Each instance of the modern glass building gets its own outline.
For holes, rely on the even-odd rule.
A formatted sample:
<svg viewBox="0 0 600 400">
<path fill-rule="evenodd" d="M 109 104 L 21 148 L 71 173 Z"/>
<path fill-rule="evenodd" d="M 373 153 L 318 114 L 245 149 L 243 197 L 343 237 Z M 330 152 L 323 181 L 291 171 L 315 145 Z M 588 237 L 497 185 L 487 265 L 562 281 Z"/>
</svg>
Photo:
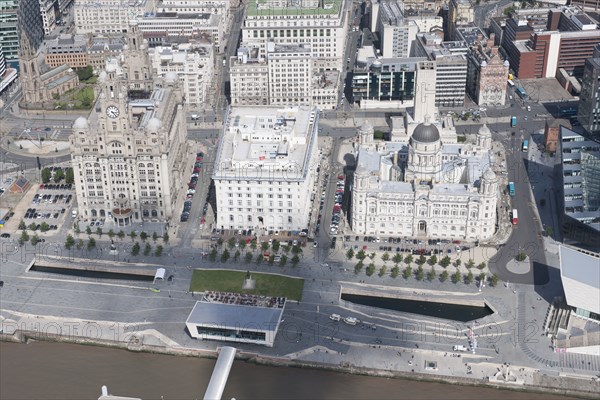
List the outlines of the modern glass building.
<svg viewBox="0 0 600 400">
<path fill-rule="evenodd" d="M 368 65 L 362 66 L 358 66 L 355 70 L 352 79 L 352 90 L 354 103 L 363 100 L 391 101 L 389 100 L 408 101 L 414 99 L 414 87 L 415 67 L 417 59 L 381 59 L 375 61 Z"/>
<path fill-rule="evenodd" d="M 0 0 L 0 46 L 3 50 L 5 58 L 7 63 L 16 68 L 18 67 L 18 58 L 19 40 L 17 30 L 17 14 L 18 0 Z"/>
</svg>

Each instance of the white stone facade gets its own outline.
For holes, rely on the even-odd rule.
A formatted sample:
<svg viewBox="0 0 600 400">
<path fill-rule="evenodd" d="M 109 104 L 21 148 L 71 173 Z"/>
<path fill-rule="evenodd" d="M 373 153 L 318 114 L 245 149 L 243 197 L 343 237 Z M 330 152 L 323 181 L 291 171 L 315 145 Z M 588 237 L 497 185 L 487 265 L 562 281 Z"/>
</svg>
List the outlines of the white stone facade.
<svg viewBox="0 0 600 400">
<path fill-rule="evenodd" d="M 376 146 L 372 141 L 372 126 L 363 126 L 359 132 L 361 137 L 353 188 L 352 203 L 352 229 L 359 235 L 457 239 L 475 241 L 490 238 L 495 232 L 497 199 L 499 194 L 498 179 L 491 169 L 491 133 L 487 127 L 480 128 L 476 144 L 443 144 L 436 126 L 422 123 L 414 131 L 408 144 L 385 142 Z"/>
<path fill-rule="evenodd" d="M 346 6 L 346 0 L 325 0 L 321 2 L 314 0 L 305 1 L 292 6 L 285 1 L 260 0 L 256 2 L 248 2 L 246 17 L 242 29 L 242 42 L 257 42 L 261 44 L 261 55 L 266 55 L 266 43 L 270 41 L 280 44 L 291 44 L 310 43 L 312 50 L 313 66 L 316 71 L 322 71 L 336 69 L 341 70 L 344 66 L 344 52 L 348 29 Z"/>
<path fill-rule="evenodd" d="M 241 47 L 238 50 L 238 57 L 230 57 L 230 72 L 231 102 L 232 106 L 249 105 L 269 105 L 269 72 L 267 63 L 265 57 L 259 57 L 259 51 L 258 47 Z"/>
<path fill-rule="evenodd" d="M 116 59 L 106 65 L 106 69 L 100 73 L 98 80 L 98 100 L 88 118 L 80 117 L 75 121 L 70 141 L 79 215 L 86 220 L 104 218 L 120 226 L 128 225 L 134 222 L 172 220 L 176 213 L 175 206 L 179 196 L 184 195 L 185 182 L 183 178 L 186 152 L 186 127 L 183 97 L 177 77 L 173 72 L 162 78 L 153 79 L 149 62 L 147 45 L 136 27 L 132 26 L 124 56 L 125 63 L 119 67 Z M 147 94 L 149 98 L 129 100 L 128 93 L 130 89 Z"/>
<path fill-rule="evenodd" d="M 74 23 L 77 34 L 96 33 L 122 33 L 128 30 L 130 20 L 145 13 L 155 11 L 156 0 L 141 0 L 134 2 L 127 0 L 75 0 L 74 9 Z"/>
<path fill-rule="evenodd" d="M 216 191 L 217 210 L 216 227 L 220 229 L 253 229 L 258 232 L 266 230 L 279 231 L 299 231 L 308 228 L 312 210 L 311 205 L 315 189 L 316 171 L 318 160 L 318 113 L 316 108 L 302 106 L 286 108 L 259 107 L 232 107 L 229 111 L 217 152 L 213 175 Z"/>
<path fill-rule="evenodd" d="M 289 105 L 309 105 L 311 101 L 311 87 L 312 65 L 310 45 L 306 44 L 292 45 L 276 45 L 272 42 L 267 44 L 267 56 L 269 75 L 269 103 L 274 106 Z"/>
<path fill-rule="evenodd" d="M 186 103 L 193 107 L 199 107 L 203 105 L 214 75 L 214 51 L 212 45 L 194 46 L 187 44 L 177 46 L 177 48 L 167 47 L 157 47 L 151 50 L 150 57 L 152 61 L 153 72 L 158 76 L 164 77 L 167 73 L 172 72 L 176 73 L 179 78 L 183 90 Z"/>
</svg>

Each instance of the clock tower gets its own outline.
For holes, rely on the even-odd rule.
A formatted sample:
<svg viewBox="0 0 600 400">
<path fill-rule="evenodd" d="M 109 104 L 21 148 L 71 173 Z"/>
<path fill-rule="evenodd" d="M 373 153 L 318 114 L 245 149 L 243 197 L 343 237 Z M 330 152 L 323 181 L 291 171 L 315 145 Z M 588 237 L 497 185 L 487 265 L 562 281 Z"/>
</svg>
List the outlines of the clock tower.
<svg viewBox="0 0 600 400">
<path fill-rule="evenodd" d="M 122 73 L 114 62 L 117 60 L 112 60 L 107 62 L 105 70 L 100 73 L 98 81 L 99 83 L 99 100 L 96 109 L 98 114 L 99 126 L 105 133 L 126 132 L 130 130 L 131 125 L 128 113 L 128 92 L 126 81 L 120 78 Z"/>
</svg>

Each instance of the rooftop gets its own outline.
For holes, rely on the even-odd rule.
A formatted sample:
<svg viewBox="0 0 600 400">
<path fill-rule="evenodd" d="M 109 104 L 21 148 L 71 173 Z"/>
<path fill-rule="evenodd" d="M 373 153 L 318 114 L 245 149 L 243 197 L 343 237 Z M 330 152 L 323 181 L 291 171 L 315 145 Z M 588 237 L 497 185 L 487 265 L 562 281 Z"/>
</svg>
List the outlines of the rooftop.
<svg viewBox="0 0 600 400">
<path fill-rule="evenodd" d="M 317 138 L 318 113 L 316 109 L 304 106 L 283 108 L 254 106 L 256 107 L 236 107 L 229 110 L 216 157 L 214 179 L 242 179 L 297 181 L 304 180 L 308 172 L 310 157 Z"/>
<path fill-rule="evenodd" d="M 258 0 L 248 2 L 246 13 L 249 18 L 258 17 L 296 16 L 329 15 L 339 15 L 343 1 L 341 0 L 323 0 L 323 7 L 315 6 L 311 3 L 303 6 L 289 6 L 286 4 L 280 4 L 277 2 L 266 0 Z"/>
<path fill-rule="evenodd" d="M 561 276 L 566 298 L 568 305 L 596 313 L 600 315 L 600 255 L 596 253 L 587 252 L 561 244 L 559 251 Z"/>
<path fill-rule="evenodd" d="M 226 304 L 222 303 L 205 301 L 196 301 L 196 303 L 186 322 L 206 326 L 216 326 L 222 329 L 241 329 L 255 331 L 276 331 L 279 320 L 284 308 L 279 308 L 232 304 Z"/>
</svg>

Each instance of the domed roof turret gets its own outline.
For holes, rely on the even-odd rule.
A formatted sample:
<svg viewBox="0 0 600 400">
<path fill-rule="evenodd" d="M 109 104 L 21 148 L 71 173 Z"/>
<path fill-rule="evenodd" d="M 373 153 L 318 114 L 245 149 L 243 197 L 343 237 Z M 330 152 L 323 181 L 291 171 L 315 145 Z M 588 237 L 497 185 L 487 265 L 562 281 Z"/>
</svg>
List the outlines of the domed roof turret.
<svg viewBox="0 0 600 400">
<path fill-rule="evenodd" d="M 176 72 L 170 71 L 165 74 L 164 79 L 165 83 L 175 83 L 178 79 Z"/>
<path fill-rule="evenodd" d="M 367 132 L 372 132 L 374 131 L 374 127 L 367 121 L 369 120 L 365 120 L 363 124 L 361 125 L 360 130 L 362 132 L 369 133 Z"/>
<path fill-rule="evenodd" d="M 478 131 L 478 134 L 484 136 L 491 136 L 491 131 L 487 125 L 488 124 L 484 124 L 483 127 L 482 125 Z"/>
<path fill-rule="evenodd" d="M 81 130 L 82 129 L 88 129 L 89 127 L 88 121 L 87 118 L 80 116 L 75 120 L 73 125 L 73 129 Z"/>
<path fill-rule="evenodd" d="M 108 73 L 115 72 L 117 69 L 116 65 L 113 63 L 107 63 L 105 69 L 106 72 Z"/>
<path fill-rule="evenodd" d="M 436 126 L 432 124 L 420 123 L 415 129 L 411 137 L 414 140 L 421 143 L 433 143 L 440 140 L 440 135 L 438 130 Z"/>
<path fill-rule="evenodd" d="M 492 181 L 496 180 L 496 175 L 492 170 L 491 168 L 487 168 L 483 174 L 483 179 L 487 180 L 488 181 Z"/>
<path fill-rule="evenodd" d="M 160 129 L 161 125 L 162 125 L 160 120 L 154 117 L 152 117 L 148 122 L 146 126 L 146 130 L 150 132 L 156 132 Z"/>
</svg>

